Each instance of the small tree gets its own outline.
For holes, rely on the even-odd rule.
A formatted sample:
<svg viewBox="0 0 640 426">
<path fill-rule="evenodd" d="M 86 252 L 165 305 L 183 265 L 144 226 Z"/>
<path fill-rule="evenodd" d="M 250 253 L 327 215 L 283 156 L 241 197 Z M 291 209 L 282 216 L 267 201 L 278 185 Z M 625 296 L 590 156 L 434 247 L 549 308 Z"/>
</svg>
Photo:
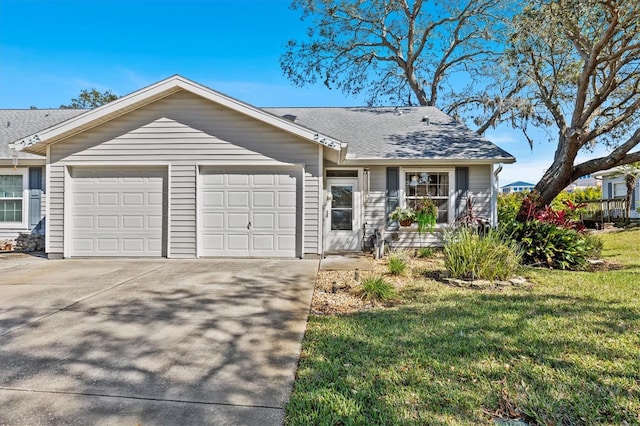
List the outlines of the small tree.
<svg viewBox="0 0 640 426">
<path fill-rule="evenodd" d="M 111 90 L 107 90 L 101 93 L 97 89 L 93 88 L 89 90 L 85 89 L 81 91 L 78 97 L 72 99 L 70 104 L 60 106 L 61 109 L 90 109 L 98 107 L 118 99 L 118 96 L 114 94 Z"/>
</svg>

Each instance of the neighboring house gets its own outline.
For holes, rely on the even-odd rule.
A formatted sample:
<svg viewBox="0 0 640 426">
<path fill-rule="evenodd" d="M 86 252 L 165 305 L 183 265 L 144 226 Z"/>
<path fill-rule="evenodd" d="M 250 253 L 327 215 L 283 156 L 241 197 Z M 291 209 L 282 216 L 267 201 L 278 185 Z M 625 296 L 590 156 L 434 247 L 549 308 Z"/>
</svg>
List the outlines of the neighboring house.
<svg viewBox="0 0 640 426">
<path fill-rule="evenodd" d="M 532 191 L 536 185 L 521 181 L 517 181 L 512 183 L 511 183 L 500 188 L 501 192 L 504 194 L 508 194 L 517 192 Z"/>
<path fill-rule="evenodd" d="M 399 245 L 414 245 L 419 242 L 415 228 L 401 228 L 386 219 L 394 207 L 415 203 L 421 196 L 430 195 L 439 205 L 439 226 L 451 225 L 464 208 L 466 195 L 473 194 L 477 213 L 496 221 L 496 164 L 515 162 L 513 157 L 433 107 L 381 108 L 256 108 L 177 75 L 48 128 L 19 138 L 13 146 L 21 151 L 46 157 L 46 249 L 51 258 L 83 256 L 164 256 L 174 258 L 213 256 L 297 257 L 321 255 L 330 250 L 360 250 L 365 222 L 368 236 L 377 228 L 386 228 Z"/>
<path fill-rule="evenodd" d="M 24 152 L 16 152 L 10 148 L 8 144 L 19 138 L 39 131 L 78 115 L 85 111 L 79 110 L 63 110 L 34 109 L 30 110 L 0 110 L 0 240 L 14 240 L 20 232 L 31 233 L 45 233 L 43 218 L 45 210 L 45 199 L 42 195 L 45 188 L 45 157 Z"/>
<path fill-rule="evenodd" d="M 624 175 L 618 175 L 619 171 L 616 167 L 613 169 L 595 173 L 596 176 L 601 177 L 602 181 L 602 196 L 603 200 L 612 199 L 625 199 L 627 192 Z M 632 194 L 630 213 L 629 215 L 631 219 L 640 219 L 640 214 L 637 210 L 640 205 L 638 201 L 640 198 L 640 179 L 638 179 L 634 190 Z"/>
</svg>

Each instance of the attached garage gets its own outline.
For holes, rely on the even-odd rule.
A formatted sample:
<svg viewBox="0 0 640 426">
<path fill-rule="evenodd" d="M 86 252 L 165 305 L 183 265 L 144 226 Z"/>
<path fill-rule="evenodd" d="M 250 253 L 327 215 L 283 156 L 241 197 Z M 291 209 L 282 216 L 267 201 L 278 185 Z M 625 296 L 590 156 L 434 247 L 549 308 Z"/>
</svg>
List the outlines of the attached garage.
<svg viewBox="0 0 640 426">
<path fill-rule="evenodd" d="M 180 258 L 216 257 L 293 257 L 316 256 L 322 253 L 323 164 L 325 160 L 338 162 L 346 152 L 346 145 L 298 124 L 293 120 L 245 104 L 178 76 L 168 79 L 85 113 L 24 140 L 22 145 L 31 152 L 47 156 L 45 209 L 47 225 L 46 250 L 50 258 L 79 257 L 157 257 Z"/>
<path fill-rule="evenodd" d="M 165 201 L 167 168 L 139 167 L 74 167 L 70 167 L 70 185 L 68 227 L 70 234 L 69 256 L 74 257 L 90 256 L 95 257 L 109 256 L 158 257 L 165 255 Z"/>
<path fill-rule="evenodd" d="M 296 256 L 297 238 L 297 230 L 300 229 L 298 209 L 300 168 L 249 170 L 222 170 L 214 168 L 201 168 L 199 215 L 199 256 L 206 256 L 292 257 Z"/>
</svg>

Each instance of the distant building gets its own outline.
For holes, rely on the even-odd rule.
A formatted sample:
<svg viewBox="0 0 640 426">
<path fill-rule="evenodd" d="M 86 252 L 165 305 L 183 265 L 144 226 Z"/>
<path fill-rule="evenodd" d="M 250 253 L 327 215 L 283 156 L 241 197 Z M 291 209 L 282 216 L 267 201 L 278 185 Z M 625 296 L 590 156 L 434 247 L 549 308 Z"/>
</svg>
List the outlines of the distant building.
<svg viewBox="0 0 640 426">
<path fill-rule="evenodd" d="M 565 188 L 566 191 L 571 192 L 577 189 L 585 189 L 589 187 L 601 187 L 602 183 L 601 180 L 590 174 L 581 177 L 574 181 Z"/>
<path fill-rule="evenodd" d="M 501 193 L 506 194 L 518 192 L 528 191 L 532 191 L 536 185 L 521 181 L 517 181 L 501 187 Z"/>
</svg>

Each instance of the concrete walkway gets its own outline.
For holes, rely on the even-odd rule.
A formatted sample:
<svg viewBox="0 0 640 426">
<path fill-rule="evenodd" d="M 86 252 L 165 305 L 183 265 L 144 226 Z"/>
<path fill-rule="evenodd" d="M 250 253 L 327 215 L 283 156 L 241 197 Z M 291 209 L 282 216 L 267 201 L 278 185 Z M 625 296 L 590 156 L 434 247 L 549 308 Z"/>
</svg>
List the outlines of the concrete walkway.
<svg viewBox="0 0 640 426">
<path fill-rule="evenodd" d="M 358 270 L 369 271 L 374 269 L 373 264 L 368 256 L 362 252 L 347 252 L 345 253 L 329 254 L 325 256 L 325 258 L 321 259 L 320 266 L 320 270 L 334 271 L 341 270 Z"/>
<path fill-rule="evenodd" d="M 1 258 L 0 266 L 0 424 L 17 425 L 80 424 L 153 424 L 278 425 L 283 423 L 285 406 L 291 393 L 319 261 L 301 260 L 76 260 L 12 259 Z"/>
</svg>

